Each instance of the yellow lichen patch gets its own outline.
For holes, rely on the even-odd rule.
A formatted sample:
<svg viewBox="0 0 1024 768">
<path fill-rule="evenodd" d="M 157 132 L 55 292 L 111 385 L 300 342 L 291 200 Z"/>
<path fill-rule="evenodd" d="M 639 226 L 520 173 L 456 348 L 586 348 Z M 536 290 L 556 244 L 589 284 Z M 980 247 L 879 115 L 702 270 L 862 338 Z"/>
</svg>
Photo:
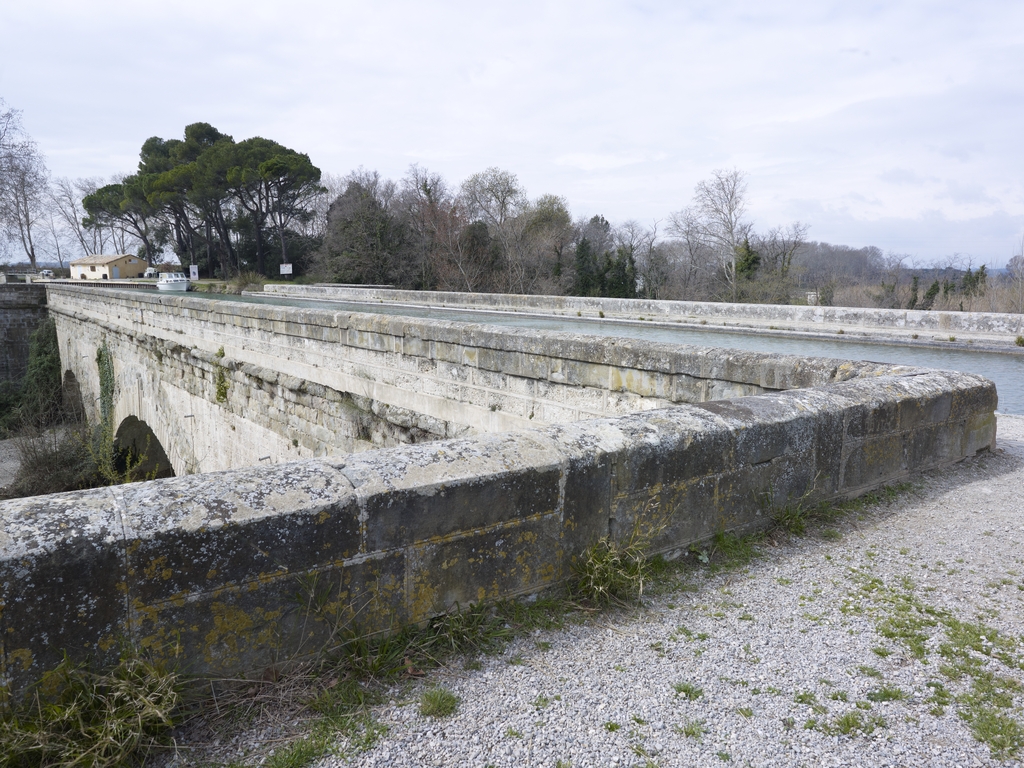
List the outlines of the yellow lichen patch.
<svg viewBox="0 0 1024 768">
<path fill-rule="evenodd" d="M 866 462 L 870 465 L 888 464 L 888 463 L 896 460 L 902 453 L 902 441 L 897 436 L 877 440 L 873 440 L 866 443 L 863 447 L 863 454 Z"/>
<path fill-rule="evenodd" d="M 160 556 L 150 561 L 144 569 L 144 573 L 145 577 L 151 579 L 156 578 L 157 573 L 165 569 L 167 558 L 166 556 Z"/>
<path fill-rule="evenodd" d="M 222 656 L 225 651 L 234 656 L 251 649 L 266 649 L 274 646 L 277 635 L 277 621 L 282 614 L 283 610 L 267 611 L 257 607 L 250 613 L 238 607 L 215 601 L 209 608 L 213 621 L 213 628 L 206 634 L 204 655 L 208 663 L 212 663 L 216 657 Z"/>
<path fill-rule="evenodd" d="M 156 626 L 159 625 L 159 620 L 160 608 L 156 605 L 145 604 L 136 598 L 132 604 L 132 611 L 135 615 L 135 621 L 141 624 L 147 621 Z"/>
<path fill-rule="evenodd" d="M 217 569 L 210 569 L 207 574 L 206 577 L 208 579 L 212 579 L 216 577 L 218 572 Z"/>
<path fill-rule="evenodd" d="M 433 580 L 421 575 L 413 581 L 410 605 L 410 620 L 417 621 L 427 618 L 436 612 L 436 605 L 438 598 L 438 590 Z"/>
<path fill-rule="evenodd" d="M 100 649 L 105 652 L 110 650 L 114 645 L 116 641 L 112 636 L 107 636 L 100 639 L 97 644 Z"/>
<path fill-rule="evenodd" d="M 30 650 L 22 648 L 13 650 L 8 653 L 8 663 L 13 666 L 15 664 L 20 664 L 22 673 L 29 670 L 33 664 L 34 658 Z"/>
</svg>

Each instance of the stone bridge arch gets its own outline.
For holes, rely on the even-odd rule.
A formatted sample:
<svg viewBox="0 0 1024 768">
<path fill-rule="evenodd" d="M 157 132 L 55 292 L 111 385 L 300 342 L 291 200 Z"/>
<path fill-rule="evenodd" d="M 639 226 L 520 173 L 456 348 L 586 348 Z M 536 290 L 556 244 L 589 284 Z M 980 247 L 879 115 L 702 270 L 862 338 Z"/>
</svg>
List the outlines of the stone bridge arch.
<svg viewBox="0 0 1024 768">
<path fill-rule="evenodd" d="M 62 407 L 66 414 L 76 419 L 82 417 L 85 412 L 81 389 L 78 379 L 74 372 L 69 369 L 64 372 L 62 379 L 62 388 L 61 393 Z"/>
<path fill-rule="evenodd" d="M 127 416 L 119 425 L 114 434 L 114 447 L 118 454 L 118 462 L 125 465 L 117 467 L 121 471 L 125 471 L 130 461 L 137 475 L 149 479 L 173 477 L 175 473 L 170 461 L 158 437 L 147 423 L 134 416 Z"/>
<path fill-rule="evenodd" d="M 118 448 L 131 446 L 145 453 L 146 440 L 154 448 L 160 476 L 195 474 L 257 464 L 265 458 L 272 463 L 301 457 L 295 441 L 245 417 L 251 392 L 244 379 L 226 365 L 223 356 L 186 345 L 188 337 L 168 339 L 97 321 L 80 313 L 53 311 L 64 372 L 64 392 L 68 402 L 81 402 L 81 411 L 92 425 L 101 423 L 106 414 Z M 101 348 L 113 374 L 105 385 L 101 380 L 99 357 Z"/>
</svg>

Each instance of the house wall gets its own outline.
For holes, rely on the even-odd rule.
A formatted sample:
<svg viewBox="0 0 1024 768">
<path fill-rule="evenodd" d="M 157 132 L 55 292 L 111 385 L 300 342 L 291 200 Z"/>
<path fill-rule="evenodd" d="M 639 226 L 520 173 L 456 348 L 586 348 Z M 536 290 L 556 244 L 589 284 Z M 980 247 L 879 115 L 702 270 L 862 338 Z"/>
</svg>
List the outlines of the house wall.
<svg viewBox="0 0 1024 768">
<path fill-rule="evenodd" d="M 132 279 L 142 277 L 148 264 L 143 260 L 133 256 L 126 255 L 117 260 L 103 264 L 77 264 L 73 261 L 70 265 L 71 277 L 75 279 L 100 280 L 121 279 Z M 118 277 L 114 278 L 114 267 L 118 268 Z"/>
</svg>

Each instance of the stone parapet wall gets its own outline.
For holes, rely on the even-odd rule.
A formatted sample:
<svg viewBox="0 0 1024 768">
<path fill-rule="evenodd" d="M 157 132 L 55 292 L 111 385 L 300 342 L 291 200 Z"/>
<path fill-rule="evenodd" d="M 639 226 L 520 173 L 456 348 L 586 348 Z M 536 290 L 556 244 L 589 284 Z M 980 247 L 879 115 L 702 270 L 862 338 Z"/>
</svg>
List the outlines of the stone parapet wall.
<svg viewBox="0 0 1024 768">
<path fill-rule="evenodd" d="M 9 381 L 20 382 L 27 369 L 29 355 L 30 337 L 47 316 L 45 287 L 28 284 L 5 283 L 0 286 L 0 382 Z"/>
<path fill-rule="evenodd" d="M 973 334 L 996 346 L 1016 347 L 1016 337 L 1024 333 L 1024 315 L 1000 313 L 752 304 L 574 297 L 417 291 L 323 285 L 266 285 L 263 292 L 286 296 L 326 300 L 388 302 L 456 308 L 538 313 L 590 317 L 693 323 L 776 330 L 834 332 L 838 329 L 855 329 L 867 335 L 919 336 L 930 333 L 947 340 L 949 335 Z"/>
<path fill-rule="evenodd" d="M 946 372 L 891 370 L 851 380 L 749 397 L 376 451 L 0 503 L 0 686 L 15 697 L 68 652 L 73 658 L 112 662 L 123 639 L 160 654 L 178 647 L 190 673 L 222 676 L 258 671 L 289 657 L 312 653 L 342 630 L 386 631 L 469 603 L 535 592 L 566 578 L 575 556 L 602 536 L 623 537 L 644 516 L 667 523 L 656 548 L 675 553 L 720 531 L 746 531 L 767 525 L 772 505 L 847 497 L 970 456 L 995 444 L 995 386 L 979 376 Z"/>
<path fill-rule="evenodd" d="M 94 350 L 104 342 L 112 349 L 118 392 L 115 403 L 117 422 L 132 414 L 152 427 L 178 474 L 345 453 L 376 446 L 476 433 L 491 433 L 803 387 L 915 369 L 876 364 L 717 349 L 317 309 L 268 306 L 191 297 L 51 285 L 49 303 L 57 322 L 64 363 L 79 382 L 87 409 L 97 410 L 99 395 Z"/>
</svg>

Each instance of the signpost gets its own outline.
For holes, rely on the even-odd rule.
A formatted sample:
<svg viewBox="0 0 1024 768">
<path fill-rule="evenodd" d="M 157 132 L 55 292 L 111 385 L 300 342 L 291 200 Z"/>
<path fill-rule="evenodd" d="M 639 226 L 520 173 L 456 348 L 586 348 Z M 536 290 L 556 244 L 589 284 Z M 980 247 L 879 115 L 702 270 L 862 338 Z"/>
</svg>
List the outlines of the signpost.
<svg viewBox="0 0 1024 768">
<path fill-rule="evenodd" d="M 292 265 L 291 263 L 282 263 L 280 266 L 280 275 L 293 275 Z"/>
<path fill-rule="evenodd" d="M 189 269 L 189 273 L 190 280 L 195 281 L 199 281 L 199 270 L 198 265 L 190 265 Z"/>
</svg>

